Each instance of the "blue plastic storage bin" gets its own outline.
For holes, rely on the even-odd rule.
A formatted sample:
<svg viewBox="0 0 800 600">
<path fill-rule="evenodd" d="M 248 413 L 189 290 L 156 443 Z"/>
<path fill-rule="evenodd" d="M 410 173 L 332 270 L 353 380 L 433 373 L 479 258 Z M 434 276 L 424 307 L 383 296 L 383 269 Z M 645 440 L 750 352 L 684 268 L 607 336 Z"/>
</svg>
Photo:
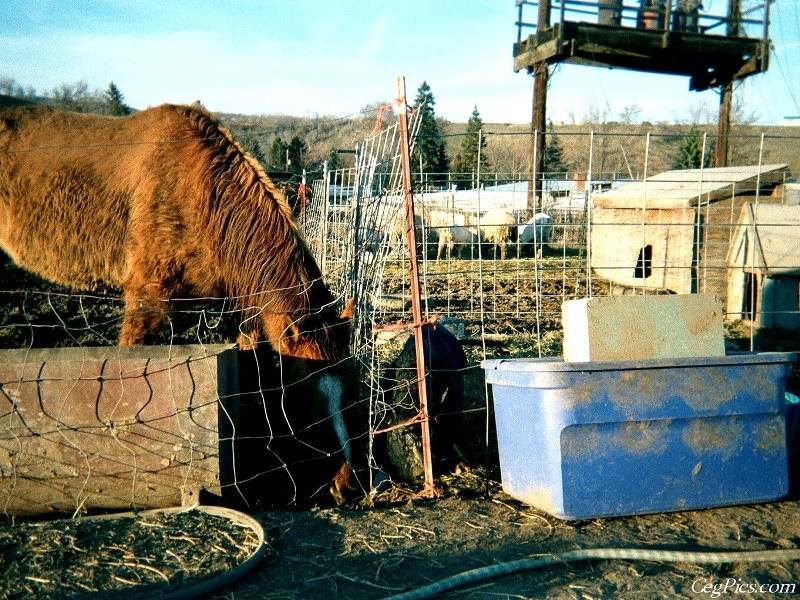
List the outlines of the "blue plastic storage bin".
<svg viewBox="0 0 800 600">
<path fill-rule="evenodd" d="M 796 356 L 792 353 L 752 353 L 705 359 L 690 358 L 603 362 L 565 363 L 561 358 L 497 360 L 483 361 L 486 377 L 492 388 L 502 485 L 508 495 L 562 519 L 581 519 L 694 509 L 776 500 L 789 492 L 784 407 L 785 382 Z"/>
</svg>

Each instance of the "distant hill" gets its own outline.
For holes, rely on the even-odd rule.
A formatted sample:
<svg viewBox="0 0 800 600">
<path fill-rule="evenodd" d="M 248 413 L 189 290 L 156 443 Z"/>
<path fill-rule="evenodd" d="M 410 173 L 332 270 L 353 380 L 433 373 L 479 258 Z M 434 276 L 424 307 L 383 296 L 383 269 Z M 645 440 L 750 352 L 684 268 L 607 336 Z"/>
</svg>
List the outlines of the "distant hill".
<svg viewBox="0 0 800 600">
<path fill-rule="evenodd" d="M 555 141 L 562 151 L 563 161 L 571 173 L 587 173 L 591 161 L 594 179 L 641 177 L 645 170 L 652 175 L 673 168 L 672 163 L 691 128 L 689 124 L 604 122 L 592 124 L 557 124 L 548 132 L 550 143 Z M 326 115 L 298 117 L 285 115 L 247 115 L 227 113 L 215 113 L 221 122 L 246 149 L 257 143 L 265 157 L 277 136 L 286 144 L 296 135 L 308 146 L 304 164 L 311 180 L 321 175 L 323 162 L 330 158 L 333 150 L 352 150 L 369 136 L 375 127 L 379 103 L 364 108 L 361 114 L 345 117 Z M 761 141 L 764 134 L 764 153 L 761 163 L 787 163 L 793 176 L 800 177 L 800 128 L 781 126 L 762 127 L 749 125 L 734 125 L 731 137 L 731 165 L 758 164 Z M 529 125 L 485 123 L 484 127 L 485 149 L 491 172 L 497 172 L 504 178 L 526 176 L 531 150 L 531 138 Z M 455 123 L 439 118 L 439 131 L 444 137 L 448 157 L 452 160 L 459 150 L 467 122 Z M 38 101 L 59 107 L 58 99 L 36 97 L 32 99 L 0 94 L 0 108 Z M 99 95 L 86 95 L 86 106 L 69 104 L 70 108 L 84 112 L 105 112 Z M 716 125 L 695 126 L 711 140 L 715 139 Z M 339 167 L 352 166 L 353 154 L 338 154 Z M 394 119 L 392 111 L 383 114 L 384 124 Z M 283 169 L 283 165 L 264 165 L 268 170 Z M 593 132 L 594 146 L 590 153 L 590 137 Z M 650 149 L 646 153 L 648 132 L 650 136 Z M 714 154 L 709 142 L 707 154 Z"/>
<path fill-rule="evenodd" d="M 553 125 L 551 138 L 562 148 L 564 161 L 573 172 L 586 173 L 590 162 L 590 135 L 594 133 L 594 147 L 591 158 L 594 178 L 639 178 L 644 172 L 647 153 L 647 172 L 654 174 L 673 168 L 672 163 L 692 126 L 687 124 L 606 122 L 595 124 L 575 124 Z M 235 115 L 223 113 L 217 115 L 220 120 L 244 146 L 256 139 L 265 152 L 278 136 L 286 143 L 297 134 L 308 146 L 307 168 L 311 176 L 321 172 L 323 162 L 333 149 L 352 150 L 372 133 L 378 110 L 373 114 L 363 114 L 355 117 L 339 118 L 331 116 L 297 117 L 282 115 Z M 787 163 L 792 174 L 800 177 L 800 129 L 787 127 L 734 126 L 730 144 L 732 165 L 757 164 L 762 132 L 765 137 L 763 163 Z M 485 152 L 493 171 L 503 174 L 525 174 L 531 152 L 530 125 L 485 123 L 484 136 L 487 143 Z M 448 155 L 451 160 L 459 150 L 466 123 L 455 123 L 439 119 L 439 130 L 444 137 Z M 712 142 L 716 133 L 716 124 L 695 126 L 708 137 L 707 155 L 713 156 Z M 384 123 L 394 118 L 390 112 L 384 116 Z M 646 153 L 648 132 L 650 136 L 650 150 Z M 351 162 L 339 166 L 351 166 L 353 158 L 344 158 Z"/>
</svg>

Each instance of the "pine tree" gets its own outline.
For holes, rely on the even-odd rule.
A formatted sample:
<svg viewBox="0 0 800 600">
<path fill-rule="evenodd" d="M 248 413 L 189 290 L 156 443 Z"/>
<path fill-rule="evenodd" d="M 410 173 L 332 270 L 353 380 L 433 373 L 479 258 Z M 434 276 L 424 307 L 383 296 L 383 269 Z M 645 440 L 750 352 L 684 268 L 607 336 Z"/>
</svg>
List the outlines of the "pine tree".
<svg viewBox="0 0 800 600">
<path fill-rule="evenodd" d="M 685 136 L 676 156 L 673 161 L 672 166 L 673 169 L 691 169 L 700 168 L 701 164 L 705 167 L 711 166 L 714 149 L 707 146 L 703 154 L 703 135 L 697 127 L 692 126 Z"/>
<path fill-rule="evenodd" d="M 287 170 L 287 154 L 288 146 L 282 141 L 280 137 L 276 137 L 271 146 L 269 151 L 268 170 L 279 171 L 283 171 Z"/>
<path fill-rule="evenodd" d="M 254 139 L 252 143 L 248 144 L 247 150 L 252 157 L 256 159 L 262 166 L 265 162 L 265 158 L 262 150 L 260 145 L 258 141 Z"/>
<path fill-rule="evenodd" d="M 125 116 L 131 114 L 131 108 L 124 103 L 124 97 L 113 81 L 112 81 L 104 94 L 107 106 L 107 114 L 111 116 Z"/>
<path fill-rule="evenodd" d="M 479 146 L 480 148 L 480 161 L 481 183 L 485 181 L 489 166 L 485 151 L 486 139 L 480 135 L 483 123 L 476 105 L 466 125 L 466 132 L 461 142 L 459 151 L 453 161 L 451 169 L 460 187 L 471 187 L 475 184 L 473 175 L 477 175 L 478 168 Z"/>
<path fill-rule="evenodd" d="M 308 150 L 307 145 L 302 139 L 295 135 L 290 141 L 288 146 L 289 168 L 290 172 L 296 175 L 300 175 L 305 167 L 305 162 L 307 150 Z"/>
<path fill-rule="evenodd" d="M 565 161 L 563 150 L 555 134 L 552 122 L 549 122 L 548 142 L 544 152 L 544 170 L 547 177 L 566 175 L 570 171 L 569 167 Z"/>
<path fill-rule="evenodd" d="M 420 175 L 425 176 L 425 181 L 429 184 L 440 186 L 446 182 L 446 174 L 448 170 L 449 162 L 446 154 L 444 141 L 442 140 L 435 114 L 435 99 L 427 82 L 423 81 L 418 90 L 413 109 L 419 113 L 417 118 L 421 120 L 416 140 L 417 142 L 411 157 L 412 169 L 418 184 Z"/>
<path fill-rule="evenodd" d="M 331 148 L 330 152 L 328 153 L 327 160 L 327 167 L 330 172 L 339 168 L 340 162 L 339 155 L 335 148 Z"/>
</svg>

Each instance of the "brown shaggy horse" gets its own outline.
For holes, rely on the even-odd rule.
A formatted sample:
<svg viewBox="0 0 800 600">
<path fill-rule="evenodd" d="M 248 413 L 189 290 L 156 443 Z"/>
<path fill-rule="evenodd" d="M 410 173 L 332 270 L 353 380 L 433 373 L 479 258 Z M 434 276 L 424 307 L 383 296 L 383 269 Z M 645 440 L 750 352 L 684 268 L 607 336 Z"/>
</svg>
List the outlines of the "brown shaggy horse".
<svg viewBox="0 0 800 600">
<path fill-rule="evenodd" d="M 146 343 L 165 321 L 172 298 L 227 297 L 243 315 L 239 343 L 246 348 L 266 340 L 282 356 L 338 364 L 348 355 L 349 321 L 338 314 L 335 302 L 297 228 L 287 202 L 262 169 L 206 111 L 196 106 L 164 105 L 119 118 L 64 112 L 37 105 L 20 105 L 0 97 L 0 246 L 16 264 L 52 281 L 78 289 L 89 289 L 99 282 L 123 290 L 126 306 L 119 342 L 124 345 Z M 348 460 L 347 438 L 342 416 L 336 417 L 344 385 L 339 379 L 349 376 L 344 368 L 319 375 L 318 391 Z"/>
<path fill-rule="evenodd" d="M 347 334 L 317 266 L 299 234 L 287 202 L 258 165 L 206 111 L 196 107 L 163 105 L 122 119 L 57 111 L 39 106 L 11 107 L 0 112 L 0 245 L 17 264 L 54 282 L 85 290 L 100 281 L 124 291 L 127 308 L 119 340 L 122 345 L 145 343 L 164 321 L 172 297 L 229 297 L 246 316 L 239 342 L 251 345 L 266 338 L 280 354 L 313 359 L 335 359 L 345 351 Z"/>
</svg>

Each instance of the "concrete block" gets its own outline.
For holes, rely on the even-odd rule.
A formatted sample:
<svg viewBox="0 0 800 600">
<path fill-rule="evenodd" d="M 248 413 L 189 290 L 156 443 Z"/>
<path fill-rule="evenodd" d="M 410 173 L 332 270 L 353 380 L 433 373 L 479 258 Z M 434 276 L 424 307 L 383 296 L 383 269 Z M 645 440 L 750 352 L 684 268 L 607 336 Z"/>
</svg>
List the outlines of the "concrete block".
<svg viewBox="0 0 800 600">
<path fill-rule="evenodd" d="M 238 366 L 236 350 L 231 345 L 201 346 L 89 347 L 0 351 L 0 401 L 5 407 L 0 413 L 0 506 L 5 514 L 72 513 L 80 509 L 138 509 L 174 506 L 203 489 L 218 495 L 231 470 L 231 438 L 238 405 Z"/>
<path fill-rule="evenodd" d="M 715 296 L 706 294 L 599 297 L 567 301 L 562 304 L 562 318 L 564 333 L 563 354 L 566 362 L 633 360 L 663 358 L 716 357 L 725 355 L 722 304 Z"/>
</svg>

